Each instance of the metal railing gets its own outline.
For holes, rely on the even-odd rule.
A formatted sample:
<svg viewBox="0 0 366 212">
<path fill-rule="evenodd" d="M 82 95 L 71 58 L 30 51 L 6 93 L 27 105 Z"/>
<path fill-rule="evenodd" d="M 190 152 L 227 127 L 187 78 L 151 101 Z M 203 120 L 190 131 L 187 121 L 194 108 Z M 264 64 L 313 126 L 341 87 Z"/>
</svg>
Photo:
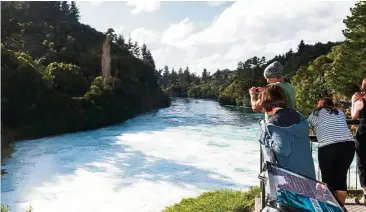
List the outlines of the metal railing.
<svg viewBox="0 0 366 212">
<path fill-rule="evenodd" d="M 348 171 L 347 182 L 348 193 L 351 194 L 359 194 L 363 192 L 360 186 L 360 189 L 358 189 L 358 179 L 359 181 L 358 174 L 358 168 L 356 162 L 356 157 L 354 157 L 354 159 Z M 265 186 L 263 181 L 261 179 L 260 183 L 261 199 L 261 204 L 262 210 L 265 206 Z M 317 139 L 315 135 L 309 135 L 310 141 L 310 146 L 313 153 L 313 143 L 318 143 Z M 260 145 L 260 174 L 263 170 L 263 158 L 262 145 Z M 357 125 L 359 124 L 359 120 L 347 120 L 347 122 L 348 126 Z M 320 169 L 318 165 L 317 176 L 317 180 L 321 182 Z M 352 173 L 356 173 L 353 179 L 355 180 L 353 186 L 351 183 L 351 175 Z M 353 163 L 355 166 L 355 172 L 351 172 L 352 166 Z M 355 131 L 352 132 L 355 133 Z"/>
</svg>

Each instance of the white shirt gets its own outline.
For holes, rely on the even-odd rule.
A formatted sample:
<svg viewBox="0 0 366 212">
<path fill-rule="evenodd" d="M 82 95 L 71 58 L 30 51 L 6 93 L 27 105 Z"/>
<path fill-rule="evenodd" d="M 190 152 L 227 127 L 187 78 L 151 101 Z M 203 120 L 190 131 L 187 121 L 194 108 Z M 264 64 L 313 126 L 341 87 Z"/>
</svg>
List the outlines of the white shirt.
<svg viewBox="0 0 366 212">
<path fill-rule="evenodd" d="M 338 115 L 334 114 L 335 113 L 330 114 L 329 110 L 322 108 L 319 112 L 317 116 L 313 113 L 309 116 L 308 120 L 310 127 L 314 129 L 319 143 L 318 147 L 322 147 L 330 144 L 347 141 L 355 141 L 351 131 L 348 126 L 346 121 L 346 117 L 344 113 L 340 110 L 338 110 Z"/>
</svg>

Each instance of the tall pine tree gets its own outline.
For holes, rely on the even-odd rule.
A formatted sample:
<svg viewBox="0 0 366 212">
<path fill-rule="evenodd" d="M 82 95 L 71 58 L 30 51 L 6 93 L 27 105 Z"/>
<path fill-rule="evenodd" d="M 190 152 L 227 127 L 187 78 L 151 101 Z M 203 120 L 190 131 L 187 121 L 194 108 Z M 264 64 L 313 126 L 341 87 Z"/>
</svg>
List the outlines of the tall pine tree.
<svg viewBox="0 0 366 212">
<path fill-rule="evenodd" d="M 125 48 L 126 46 L 125 47 L 126 43 L 125 45 L 125 40 L 122 34 L 120 36 L 119 34 L 116 40 L 116 44 L 121 48 Z"/>
<path fill-rule="evenodd" d="M 70 11 L 68 2 L 66 1 L 62 1 L 61 6 L 61 10 L 65 15 L 69 14 Z"/>
<path fill-rule="evenodd" d="M 75 1 L 71 1 L 71 5 L 69 13 L 71 18 L 76 21 L 78 21 L 80 17 L 80 14 L 79 10 L 76 5 Z"/>
<path fill-rule="evenodd" d="M 202 82 L 206 82 L 208 78 L 208 73 L 206 69 L 205 67 L 202 73 L 202 77 L 201 78 Z"/>
<path fill-rule="evenodd" d="M 141 55 L 143 60 L 146 61 L 147 59 L 147 48 L 146 44 L 143 44 L 141 50 Z"/>
<path fill-rule="evenodd" d="M 140 48 L 136 40 L 133 46 L 133 52 L 136 57 L 136 58 L 140 58 Z"/>
<path fill-rule="evenodd" d="M 151 53 L 150 50 L 147 50 L 146 55 L 146 62 L 149 63 L 155 70 L 155 62 Z"/>
<path fill-rule="evenodd" d="M 133 44 L 132 39 L 130 36 L 129 38 L 126 46 L 128 51 L 131 53 L 133 53 Z"/>
</svg>

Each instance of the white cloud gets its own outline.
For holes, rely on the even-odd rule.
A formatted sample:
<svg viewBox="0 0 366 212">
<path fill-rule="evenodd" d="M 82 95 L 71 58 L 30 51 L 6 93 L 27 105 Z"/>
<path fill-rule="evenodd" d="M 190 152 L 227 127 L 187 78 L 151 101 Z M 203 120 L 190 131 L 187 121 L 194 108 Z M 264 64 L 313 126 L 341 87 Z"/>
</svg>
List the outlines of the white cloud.
<svg viewBox="0 0 366 212">
<path fill-rule="evenodd" d="M 190 67 L 190 70 L 200 76 L 204 68 L 205 69 L 212 74 L 216 72 L 218 68 L 219 69 L 223 70 L 231 66 L 236 66 L 236 65 L 238 61 L 224 58 L 221 54 L 216 53 L 212 54 L 212 55 L 199 58 L 194 60 L 189 63 L 185 63 Z M 176 67 L 185 67 L 185 65 L 180 65 Z"/>
<path fill-rule="evenodd" d="M 118 34 L 122 34 L 124 30 L 124 26 L 119 26 L 121 27 L 115 27 L 113 28 L 115 32 L 115 34 L 120 35 Z"/>
<path fill-rule="evenodd" d="M 90 5 L 94 7 L 100 6 L 103 2 L 104 1 L 96 0 L 92 0 L 91 2 L 90 0 Z"/>
<path fill-rule="evenodd" d="M 208 1 L 206 2 L 208 6 L 212 7 L 216 7 L 221 5 L 222 4 L 226 2 L 220 1 Z"/>
<path fill-rule="evenodd" d="M 181 60 L 198 69 L 211 67 L 212 71 L 218 68 L 226 68 L 235 69 L 238 61 L 243 61 L 254 56 L 265 56 L 269 59 L 277 54 L 281 54 L 287 51 L 292 47 L 294 51 L 302 38 L 307 43 L 311 43 L 344 40 L 342 29 L 345 27 L 342 21 L 349 13 L 349 8 L 353 6 L 355 1 L 334 2 L 312 1 L 283 1 L 280 3 L 276 1 L 237 1 L 223 11 L 218 17 L 214 19 L 211 25 L 200 31 L 193 32 L 193 23 L 186 18 L 178 23 L 171 25 L 164 33 L 160 43 L 168 46 L 180 48 L 182 50 L 188 50 L 192 47 L 196 47 L 195 57 L 188 60 Z M 169 65 L 171 60 L 166 59 L 164 63 Z M 162 64 L 157 63 L 158 67 Z"/>
<path fill-rule="evenodd" d="M 197 60 L 197 63 L 196 68 L 199 70 L 203 70 L 205 68 L 210 70 L 219 68 L 222 56 L 221 55 L 216 53 L 210 56 L 202 58 Z"/>
<path fill-rule="evenodd" d="M 166 59 L 170 51 L 170 49 L 166 47 L 162 48 L 151 50 L 151 54 L 153 55 L 154 60 L 156 64 L 162 64 L 161 67 L 157 67 L 159 70 L 159 68 L 163 68 L 164 64 L 165 66 L 166 60 Z"/>
<path fill-rule="evenodd" d="M 161 1 L 151 0 L 127 0 L 127 5 L 133 7 L 133 8 L 131 11 L 132 14 L 137 14 L 144 11 L 147 12 L 152 12 L 160 8 L 161 3 L 159 2 Z"/>
<path fill-rule="evenodd" d="M 251 57 L 254 51 L 260 53 L 262 49 L 262 47 L 253 42 L 251 42 L 250 40 L 244 43 L 238 43 L 234 45 L 231 45 L 229 49 L 224 56 L 225 59 L 234 60 L 238 60 L 238 58 L 247 58 Z"/>
<path fill-rule="evenodd" d="M 161 41 L 162 44 L 183 48 L 187 47 L 188 43 L 186 37 L 190 35 L 192 33 L 193 29 L 193 23 L 188 20 L 190 19 L 186 18 L 185 19 L 180 22 L 181 23 L 171 25 L 163 34 Z"/>
<path fill-rule="evenodd" d="M 140 45 L 144 43 L 147 44 L 153 43 L 154 42 L 158 40 L 159 36 L 159 34 L 153 31 L 151 31 L 141 27 L 142 28 L 138 28 L 132 31 L 130 35 L 133 40 L 138 42 Z"/>
</svg>

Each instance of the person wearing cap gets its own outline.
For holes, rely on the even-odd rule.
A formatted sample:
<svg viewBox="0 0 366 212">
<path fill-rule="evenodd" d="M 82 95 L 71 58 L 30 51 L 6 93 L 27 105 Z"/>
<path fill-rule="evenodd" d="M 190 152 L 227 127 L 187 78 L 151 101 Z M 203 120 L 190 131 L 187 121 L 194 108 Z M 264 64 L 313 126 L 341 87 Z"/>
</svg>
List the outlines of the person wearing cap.
<svg viewBox="0 0 366 212">
<path fill-rule="evenodd" d="M 264 73 L 264 77 L 269 84 L 275 84 L 281 87 L 285 92 L 286 97 L 287 101 L 287 107 L 290 108 L 295 108 L 295 89 L 293 85 L 284 81 L 283 72 L 283 68 L 281 64 L 277 61 L 274 61 L 265 68 Z M 254 112 L 258 112 L 262 109 L 260 105 L 259 98 L 257 98 L 257 94 L 262 92 L 264 88 L 260 87 L 256 88 L 257 87 L 253 87 L 249 89 L 249 91 L 251 99 L 251 105 Z M 269 115 L 265 111 L 265 120 L 268 121 Z"/>
</svg>

